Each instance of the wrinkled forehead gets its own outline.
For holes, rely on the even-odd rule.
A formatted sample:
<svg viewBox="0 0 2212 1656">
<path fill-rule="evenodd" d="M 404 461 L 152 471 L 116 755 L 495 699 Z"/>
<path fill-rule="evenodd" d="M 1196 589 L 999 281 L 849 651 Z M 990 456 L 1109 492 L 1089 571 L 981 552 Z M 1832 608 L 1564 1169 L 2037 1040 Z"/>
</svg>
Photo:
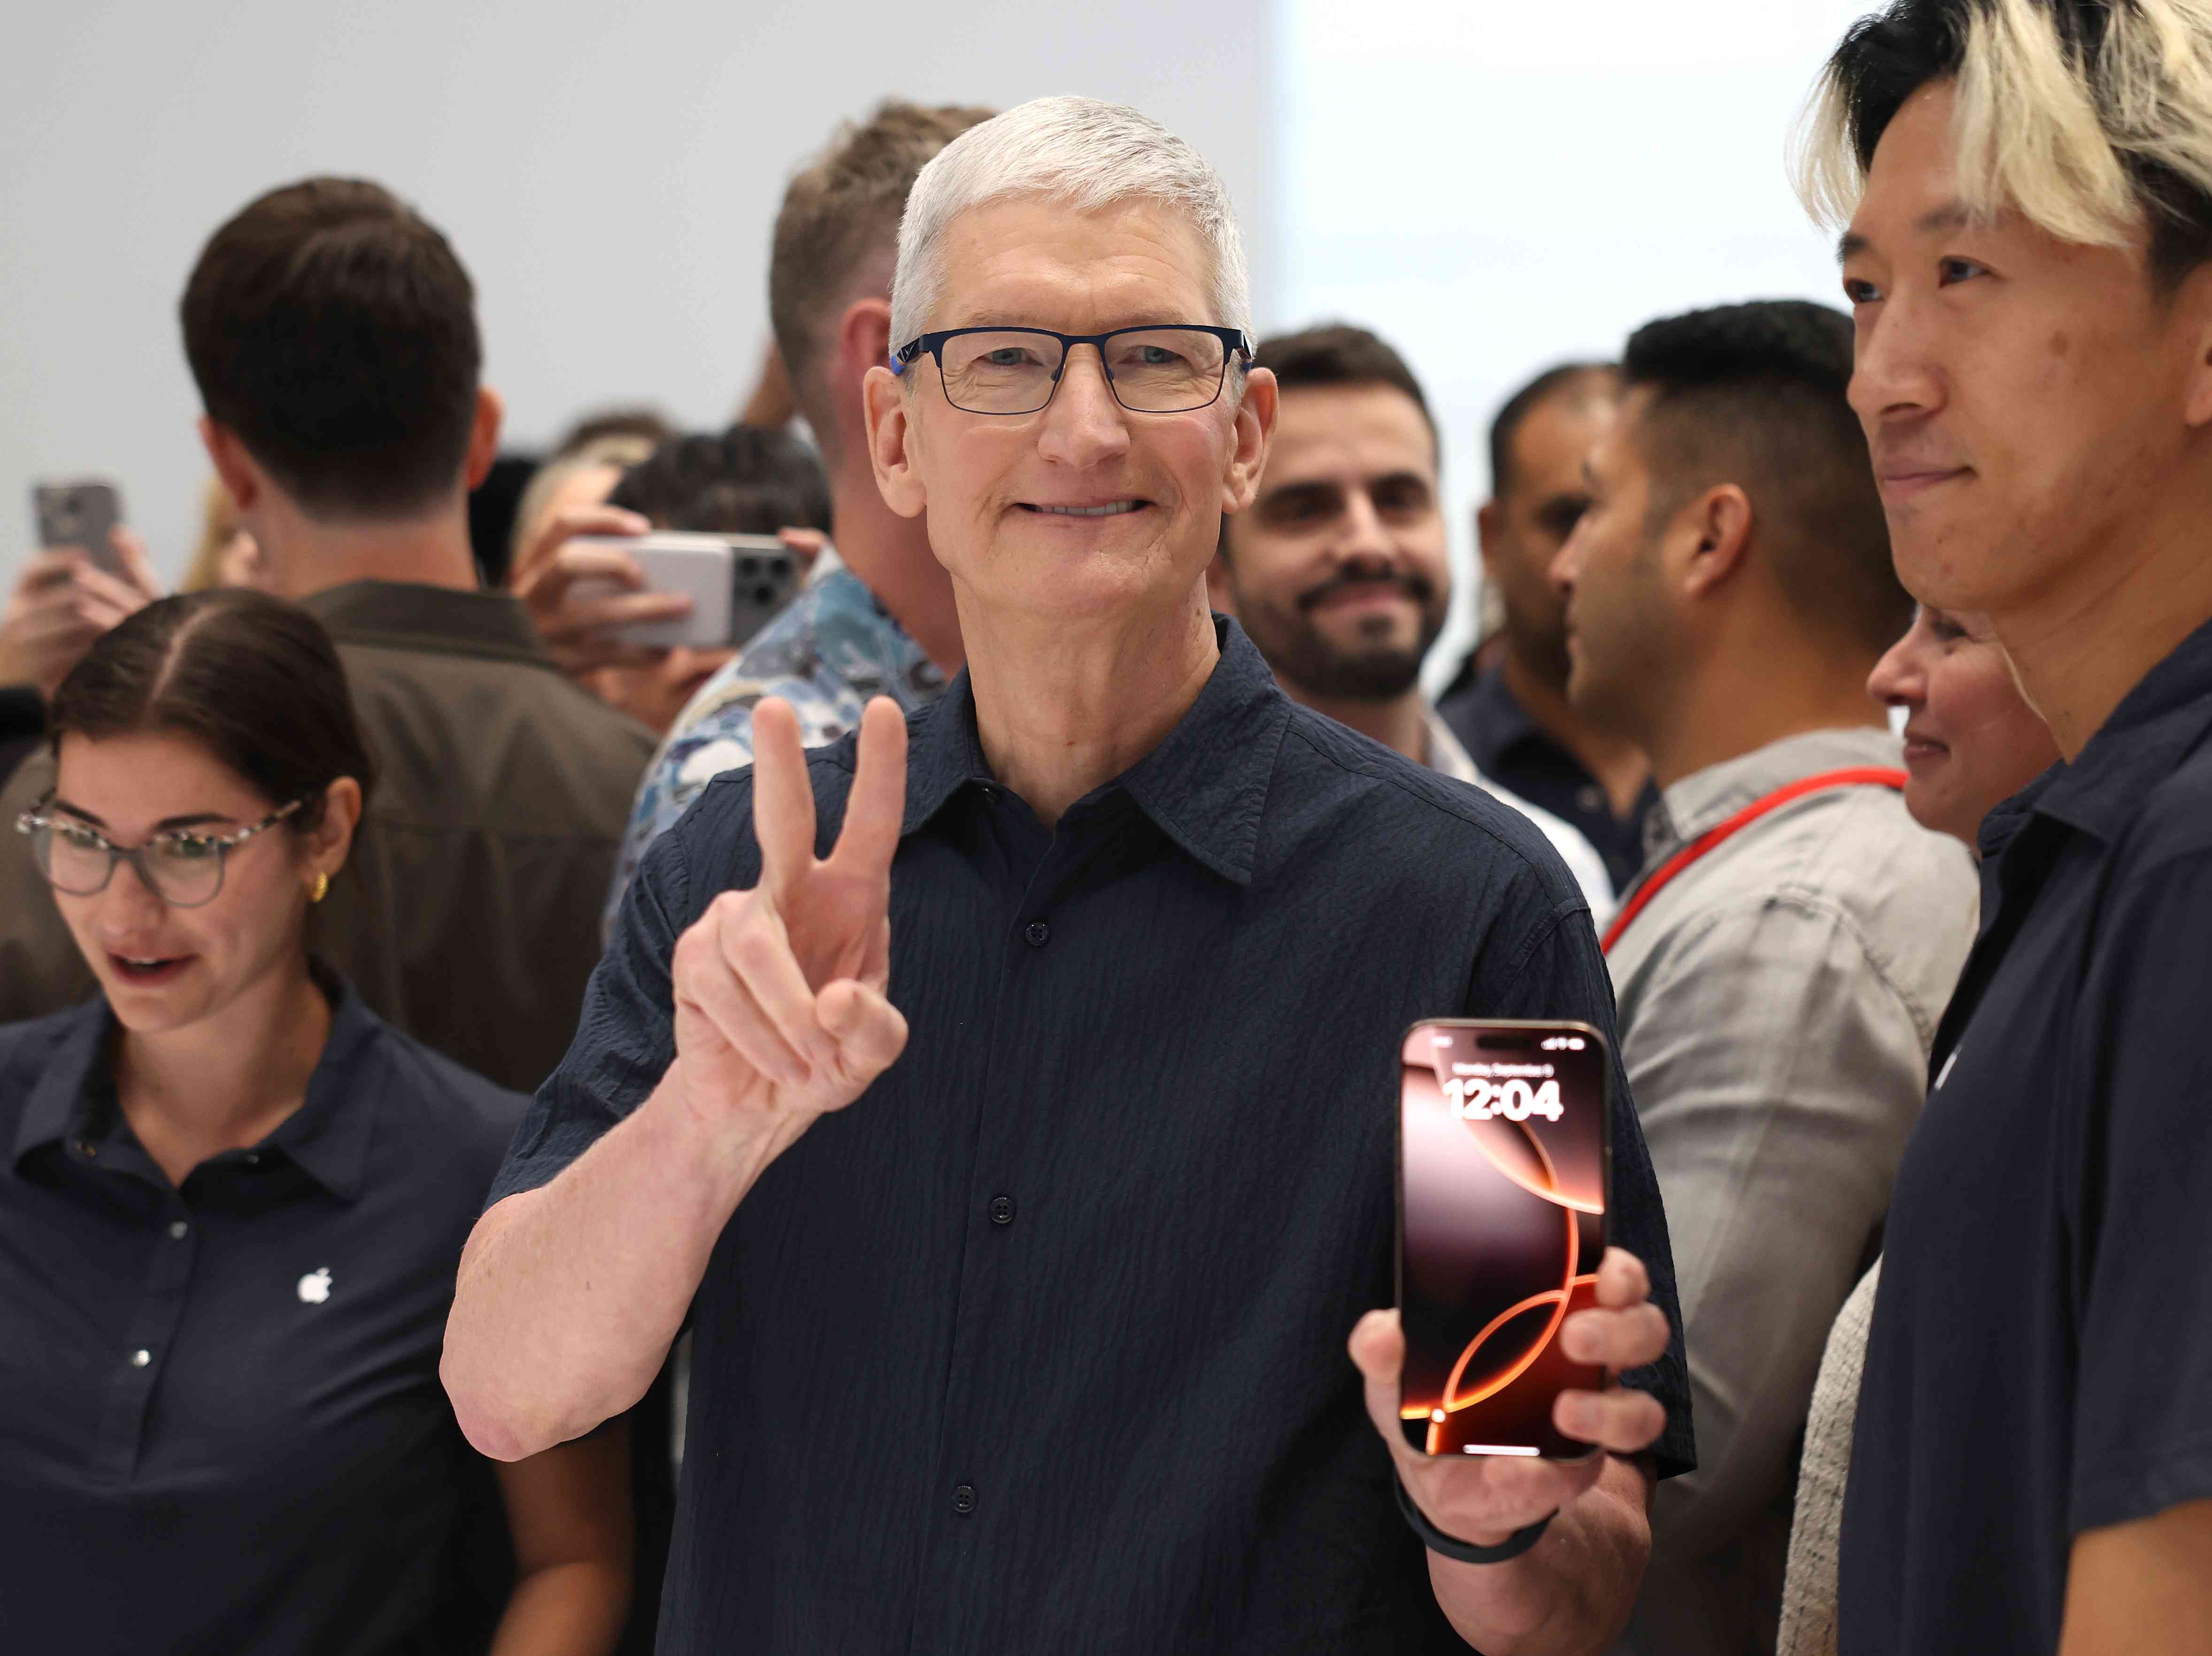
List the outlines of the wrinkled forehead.
<svg viewBox="0 0 2212 1656">
<path fill-rule="evenodd" d="M 1086 333 L 1138 324 L 1213 323 L 1214 256 L 1188 217 L 1165 203 L 1141 197 L 1091 209 L 1051 197 L 1016 197 L 982 203 L 957 214 L 946 227 L 941 245 L 941 279 L 927 325 L 938 329 L 1002 324 Z"/>
</svg>

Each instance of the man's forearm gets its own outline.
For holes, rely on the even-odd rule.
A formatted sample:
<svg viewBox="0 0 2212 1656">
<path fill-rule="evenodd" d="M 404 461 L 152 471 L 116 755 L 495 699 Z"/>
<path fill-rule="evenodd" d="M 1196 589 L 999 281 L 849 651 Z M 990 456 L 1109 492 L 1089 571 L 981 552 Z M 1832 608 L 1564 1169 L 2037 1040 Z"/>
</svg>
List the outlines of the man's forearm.
<svg viewBox="0 0 2212 1656">
<path fill-rule="evenodd" d="M 1461 1563 L 1431 1553 L 1427 1557 L 1437 1603 L 1461 1636 L 1487 1656 L 1584 1656 L 1607 1649 L 1626 1623 L 1650 1548 L 1647 1509 L 1654 1479 L 1647 1461 L 1611 1457 L 1598 1482 L 1555 1516 L 1538 1544 L 1516 1559 L 1496 1564 Z"/>
<path fill-rule="evenodd" d="M 761 1172 L 804 1128 L 785 1118 L 764 1137 L 714 1131 L 686 1108 L 672 1072 L 648 1099 L 545 1187 L 501 1200 L 479 1220 L 462 1258 L 441 1372 L 464 1432 L 481 1453 L 514 1460 L 576 1437 L 636 1402 L 650 1384 L 676 1336 L 724 1225 Z"/>
</svg>

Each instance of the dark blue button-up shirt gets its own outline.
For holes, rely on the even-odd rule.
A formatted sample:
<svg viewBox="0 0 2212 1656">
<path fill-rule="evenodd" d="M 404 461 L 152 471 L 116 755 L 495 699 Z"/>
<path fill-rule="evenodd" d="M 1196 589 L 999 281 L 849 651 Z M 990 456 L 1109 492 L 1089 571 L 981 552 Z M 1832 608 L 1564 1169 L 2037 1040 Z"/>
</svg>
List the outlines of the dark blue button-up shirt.
<svg viewBox="0 0 2212 1656">
<path fill-rule="evenodd" d="M 2057 1647 L 2073 1538 L 2212 1495 L 2212 1049 L 2203 1033 L 2212 968 L 2212 626 L 2205 627 L 2145 676 L 2076 756 L 1992 815 L 1984 831 L 1984 928 L 1933 1049 L 1934 1086 L 1898 1174 L 1857 1409 L 1842 1533 L 1838 1632 L 1846 1653 L 2047 1653 Z"/>
<path fill-rule="evenodd" d="M 0 1030 L 0 1651 L 132 1656 L 379 1656 L 460 1650 L 484 1604 L 464 1542 L 499 1520 L 489 1467 L 463 1441 L 436 1374 L 459 1251 L 524 1103 L 390 1029 L 345 991 L 302 1107 L 258 1145 L 210 1158 L 175 1186 L 139 1145 L 118 1107 L 107 1055 L 115 1025 L 104 1001 Z"/>
<path fill-rule="evenodd" d="M 1288 701 L 1241 631 L 1222 623 L 1223 658 L 1193 707 L 1153 752 L 1045 828 L 984 762 L 966 676 L 912 720 L 905 830 L 891 874 L 891 993 L 913 1031 L 903 1057 L 851 1107 L 823 1119 L 765 1172 L 727 1226 L 698 1292 L 688 1447 L 661 1629 L 666 1653 L 1262 1653 L 1462 1651 L 1434 1604 L 1422 1549 L 1395 1510 L 1386 1448 L 1367 1416 L 1345 1341 L 1361 1313 L 1391 1302 L 1398 1046 L 1410 1022 L 1431 1015 L 1572 1017 L 1612 1028 L 1612 996 L 1582 895 L 1539 833 L 1481 792 L 1441 778 Z M 750 771 L 719 779 L 646 858 L 592 989 L 575 1046 L 538 1095 L 495 1193 L 543 1185 L 650 1092 L 672 1057 L 670 961 L 676 938 L 720 891 L 757 882 Z M 1659 1304 L 1677 1321 L 1662 1205 L 1625 1083 L 1616 1082 L 1613 1238 L 1649 1263 Z M 1668 1404 L 1662 1471 L 1690 1464 L 1687 1393 L 1679 1346 L 1638 1382 Z M 823 848 L 835 841 L 855 762 L 852 738 L 809 755 Z"/>
</svg>

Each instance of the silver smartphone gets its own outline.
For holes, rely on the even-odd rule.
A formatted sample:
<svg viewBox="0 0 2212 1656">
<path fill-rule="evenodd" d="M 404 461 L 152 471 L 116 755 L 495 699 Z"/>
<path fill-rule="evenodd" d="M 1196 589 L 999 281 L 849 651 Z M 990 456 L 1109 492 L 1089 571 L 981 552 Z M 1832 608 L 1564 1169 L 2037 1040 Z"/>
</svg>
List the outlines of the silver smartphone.
<svg viewBox="0 0 2212 1656">
<path fill-rule="evenodd" d="M 33 484 L 33 505 L 41 549 L 71 547 L 83 549 L 96 566 L 119 577 L 126 573 L 112 544 L 112 533 L 123 521 L 119 489 L 111 482 L 95 477 L 69 480 L 41 480 Z"/>
<path fill-rule="evenodd" d="M 672 621 L 633 623 L 610 630 L 623 641 L 647 647 L 720 648 L 741 646 L 795 597 L 804 582 L 805 570 L 799 557 L 775 537 L 681 531 L 657 531 L 636 537 L 578 537 L 569 544 L 625 551 L 639 563 L 649 592 L 686 594 L 693 603 L 690 615 Z M 611 579 L 592 579 L 577 581 L 570 592 L 580 600 L 619 595 L 625 590 Z"/>
</svg>

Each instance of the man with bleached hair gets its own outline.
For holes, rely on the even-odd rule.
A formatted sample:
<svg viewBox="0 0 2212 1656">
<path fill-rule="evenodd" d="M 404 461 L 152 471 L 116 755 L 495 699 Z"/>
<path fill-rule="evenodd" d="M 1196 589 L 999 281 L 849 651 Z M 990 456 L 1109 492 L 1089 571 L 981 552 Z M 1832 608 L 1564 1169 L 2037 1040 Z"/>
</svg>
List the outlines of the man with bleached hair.
<svg viewBox="0 0 2212 1656">
<path fill-rule="evenodd" d="M 754 765 L 715 781 L 642 863 L 568 1057 L 540 1093 L 463 1263 L 444 1374 L 471 1440 L 502 1459 L 585 1433 L 641 1392 L 682 1326 L 697 1332 L 684 1480 L 662 1623 L 663 1651 L 1183 1653 L 1596 1652 L 1622 1624 L 1642 1568 L 1652 1481 L 1692 1463 L 1665 1218 L 1625 1086 L 1613 1101 L 1613 1241 L 1560 1338 L 1569 1356 L 1627 1375 L 1559 1399 L 1554 1424 L 1595 1451 L 1579 1460 L 1426 1459 L 1404 1446 L 1392 1277 L 1396 1054 L 1413 1020 L 1460 1013 L 1613 1021 L 1588 908 L 1554 852 L 1523 818 L 1289 701 L 1245 635 L 1208 615 L 1204 584 L 1222 515 L 1251 501 L 1277 410 L 1273 376 L 1250 367 L 1245 264 L 1221 181 L 1189 147 L 1133 111 L 1063 97 L 1028 104 L 957 137 L 920 175 L 902 219 L 892 294 L 894 363 L 867 380 L 867 434 L 884 500 L 927 528 L 956 592 L 968 667 L 927 710 L 871 704 L 855 737 L 803 755 L 791 709 L 760 704 Z"/>
<path fill-rule="evenodd" d="M 1804 161 L 1806 195 L 1844 229 L 1838 253 L 1857 331 L 1851 400 L 1866 429 L 1900 578 L 1923 604 L 1983 612 L 2064 759 L 1983 827 L 1983 931 L 1933 1046 L 1932 1090 L 1895 1182 L 1856 1421 L 1840 1539 L 1838 1628 L 1844 1653 L 2174 1653 L 2212 1647 L 2212 1064 L 2203 1028 L 2212 935 L 2212 11 L 2198 0 L 1905 0 L 1852 28 L 1829 62 Z"/>
</svg>

